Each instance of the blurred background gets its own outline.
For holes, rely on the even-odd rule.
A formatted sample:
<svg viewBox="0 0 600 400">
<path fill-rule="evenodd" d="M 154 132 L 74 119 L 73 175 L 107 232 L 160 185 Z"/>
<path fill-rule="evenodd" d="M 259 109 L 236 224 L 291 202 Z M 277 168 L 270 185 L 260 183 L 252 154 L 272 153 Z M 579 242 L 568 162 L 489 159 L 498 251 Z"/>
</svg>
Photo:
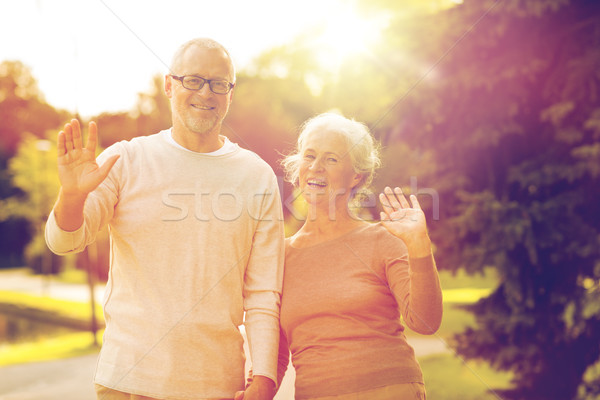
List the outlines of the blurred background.
<svg viewBox="0 0 600 400">
<path fill-rule="evenodd" d="M 56 134 L 70 118 L 98 122 L 101 147 L 136 136 L 153 134 L 170 126 L 170 107 L 163 93 L 163 78 L 175 47 L 194 36 L 210 36 L 231 50 L 238 69 L 237 84 L 224 132 L 232 141 L 259 154 L 283 177 L 278 161 L 293 148 L 300 123 L 318 113 L 334 110 L 367 124 L 382 145 L 383 165 L 373 184 L 374 193 L 391 184 L 418 195 L 426 214 L 444 290 L 445 314 L 441 330 L 431 338 L 409 333 L 424 371 L 430 399 L 600 399 L 600 2 L 593 0 L 381 0 L 277 2 L 273 1 L 171 2 L 63 1 L 28 0 L 1 4 L 2 18 L 0 55 L 0 376 L 12 377 L 0 384 L 0 399 L 52 399 L 43 377 L 56 379 L 69 374 L 66 364 L 45 364 L 55 360 L 89 360 L 101 345 L 102 315 L 99 304 L 108 268 L 108 236 L 106 232 L 80 256 L 56 257 L 47 250 L 43 237 L 44 224 L 59 188 L 55 164 Z M 282 181 L 287 236 L 301 225 L 302 208 L 292 187 Z M 70 387 L 56 390 L 61 399 L 85 399 Z M 48 391 L 40 398 L 35 385 Z"/>
</svg>

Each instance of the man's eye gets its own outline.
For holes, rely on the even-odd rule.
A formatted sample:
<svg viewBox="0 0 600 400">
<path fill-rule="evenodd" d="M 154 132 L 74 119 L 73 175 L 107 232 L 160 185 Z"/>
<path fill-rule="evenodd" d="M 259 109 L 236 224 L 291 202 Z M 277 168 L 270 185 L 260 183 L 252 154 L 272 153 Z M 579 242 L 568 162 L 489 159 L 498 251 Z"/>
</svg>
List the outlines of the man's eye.
<svg viewBox="0 0 600 400">
<path fill-rule="evenodd" d="M 200 82 L 200 80 L 196 78 L 189 78 L 185 80 L 188 85 L 198 85 Z"/>
<path fill-rule="evenodd" d="M 311 160 L 315 158 L 315 156 L 310 154 L 306 154 L 305 156 L 304 154 L 304 159 L 308 159 Z"/>
<path fill-rule="evenodd" d="M 328 162 L 332 163 L 336 163 L 338 160 L 335 158 L 329 157 L 331 158 L 326 159 L 328 160 Z"/>
</svg>

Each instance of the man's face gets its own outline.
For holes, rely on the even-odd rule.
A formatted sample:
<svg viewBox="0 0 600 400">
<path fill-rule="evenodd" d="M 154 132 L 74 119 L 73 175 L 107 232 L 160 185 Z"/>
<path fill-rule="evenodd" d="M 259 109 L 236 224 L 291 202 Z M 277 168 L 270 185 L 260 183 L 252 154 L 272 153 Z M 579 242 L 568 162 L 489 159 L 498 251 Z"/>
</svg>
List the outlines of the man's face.
<svg viewBox="0 0 600 400">
<path fill-rule="evenodd" d="M 165 93 L 171 99 L 173 126 L 176 130 L 183 130 L 196 134 L 207 134 L 220 132 L 222 122 L 226 115 L 232 98 L 233 90 L 226 94 L 216 94 L 211 91 L 207 82 L 200 90 L 189 90 L 183 87 L 181 82 L 167 75 L 165 82 Z M 188 48 L 174 68 L 173 74 L 178 76 L 189 75 L 195 75 L 209 80 L 222 79 L 232 82 L 234 78 L 231 61 L 225 52 L 219 49 L 192 46 Z"/>
</svg>

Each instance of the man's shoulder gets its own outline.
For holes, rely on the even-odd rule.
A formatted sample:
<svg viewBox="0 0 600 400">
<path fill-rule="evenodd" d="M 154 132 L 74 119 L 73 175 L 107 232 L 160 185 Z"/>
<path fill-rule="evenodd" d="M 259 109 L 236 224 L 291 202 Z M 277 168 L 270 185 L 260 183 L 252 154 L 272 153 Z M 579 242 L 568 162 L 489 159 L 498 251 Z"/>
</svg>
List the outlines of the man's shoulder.
<svg viewBox="0 0 600 400">
<path fill-rule="evenodd" d="M 125 146 L 138 146 L 153 145 L 158 142 L 162 142 L 164 139 L 164 130 L 156 133 L 142 136 L 137 136 L 133 138 L 128 140 L 124 140 L 120 142 Z"/>
<path fill-rule="evenodd" d="M 120 159 L 119 164 L 124 162 L 127 163 L 131 162 L 136 159 L 141 154 L 145 153 L 150 149 L 154 147 L 159 148 L 161 140 L 161 132 L 160 132 L 146 136 L 139 136 L 131 139 L 118 141 L 107 147 L 97 159 L 101 162 L 113 155 L 119 155 Z"/>
<path fill-rule="evenodd" d="M 268 171 L 273 172 L 273 168 L 263 159 L 256 153 L 250 150 L 237 145 L 238 147 L 237 155 L 241 158 L 247 163 L 251 166 L 258 168 L 262 168 Z"/>
<path fill-rule="evenodd" d="M 143 147 L 154 146 L 161 142 L 164 131 L 142 136 L 137 136 L 133 138 L 121 140 L 110 145 L 105 151 L 111 152 L 115 152 L 120 153 L 133 151 L 137 148 Z"/>
</svg>

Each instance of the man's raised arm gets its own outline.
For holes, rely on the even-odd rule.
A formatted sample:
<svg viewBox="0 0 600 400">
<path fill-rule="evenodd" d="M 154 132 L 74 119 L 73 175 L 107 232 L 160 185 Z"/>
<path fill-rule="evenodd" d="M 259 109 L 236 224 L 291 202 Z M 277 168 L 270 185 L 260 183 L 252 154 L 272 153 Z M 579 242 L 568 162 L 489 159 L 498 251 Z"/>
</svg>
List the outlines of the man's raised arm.
<svg viewBox="0 0 600 400">
<path fill-rule="evenodd" d="M 59 195 L 53 211 L 55 216 L 57 225 L 62 229 L 69 232 L 76 231 L 83 223 L 83 208 L 88 194 L 96 188 L 107 177 L 110 170 L 118 159 L 118 155 L 111 156 L 100 167 L 97 163 L 95 154 L 97 143 L 97 125 L 93 122 L 89 122 L 89 135 L 86 146 L 84 148 L 80 125 L 78 120 L 74 119 L 66 124 L 63 131 L 58 134 L 57 158 L 59 179 L 61 184 Z"/>
</svg>

